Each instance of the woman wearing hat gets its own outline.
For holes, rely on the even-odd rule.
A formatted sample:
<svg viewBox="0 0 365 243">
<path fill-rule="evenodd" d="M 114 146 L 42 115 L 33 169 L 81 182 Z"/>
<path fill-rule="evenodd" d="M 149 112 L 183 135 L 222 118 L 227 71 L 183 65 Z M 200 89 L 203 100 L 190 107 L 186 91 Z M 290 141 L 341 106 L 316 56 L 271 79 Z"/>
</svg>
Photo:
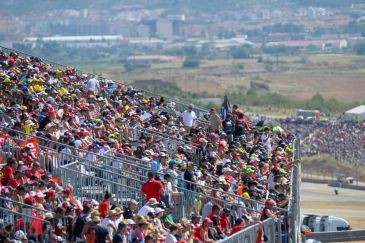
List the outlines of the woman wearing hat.
<svg viewBox="0 0 365 243">
<path fill-rule="evenodd" d="M 138 238 L 139 240 L 143 240 L 148 234 L 148 225 L 149 225 L 147 221 L 143 216 L 139 216 L 137 221 L 137 217 L 136 219 L 136 224 L 138 224 L 138 227 L 131 232 L 131 239 Z"/>
</svg>

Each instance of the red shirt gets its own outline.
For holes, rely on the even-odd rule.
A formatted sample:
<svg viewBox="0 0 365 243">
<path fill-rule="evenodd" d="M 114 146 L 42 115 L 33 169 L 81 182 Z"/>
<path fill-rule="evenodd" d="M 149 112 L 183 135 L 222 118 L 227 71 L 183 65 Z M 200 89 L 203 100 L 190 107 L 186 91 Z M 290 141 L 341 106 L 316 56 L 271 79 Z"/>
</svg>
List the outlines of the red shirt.
<svg viewBox="0 0 365 243">
<path fill-rule="evenodd" d="M 220 217 L 216 214 L 212 213 L 208 215 L 208 219 L 209 218 L 213 221 L 214 218 L 217 217 L 219 218 Z"/>
<path fill-rule="evenodd" d="M 203 226 L 199 226 L 199 227 L 195 229 L 195 231 L 193 235 L 193 239 L 195 240 L 204 241 L 204 240 L 201 236 L 201 232 L 208 232 L 208 228 Z"/>
<path fill-rule="evenodd" d="M 3 184 L 7 181 L 11 179 L 13 176 L 15 172 L 15 169 L 10 166 L 6 166 L 2 171 L 3 174 L 2 179 Z"/>
<path fill-rule="evenodd" d="M 229 235 L 232 235 L 242 230 L 244 227 L 243 225 L 237 225 L 239 226 L 234 226 L 230 232 Z"/>
<path fill-rule="evenodd" d="M 228 229 L 229 225 L 229 219 L 226 215 L 222 214 L 220 218 L 220 223 L 219 221 L 220 226 L 223 231 L 227 229 Z"/>
<path fill-rule="evenodd" d="M 105 218 L 107 213 L 108 212 L 110 208 L 109 203 L 108 201 L 104 199 L 99 205 L 99 208 L 98 209 L 100 213 L 100 217 Z"/>
<path fill-rule="evenodd" d="M 143 184 L 141 190 L 141 192 L 145 194 L 146 196 L 146 201 L 149 201 L 149 199 L 154 198 L 158 201 L 160 201 L 160 193 L 163 188 L 164 188 L 163 184 L 159 181 L 157 181 L 154 179 L 150 179 L 150 180 Z"/>
<path fill-rule="evenodd" d="M 46 173 L 42 170 L 35 170 L 31 169 L 29 172 L 29 175 L 32 176 L 34 175 L 35 176 L 38 178 L 42 178 L 40 177 Z"/>
</svg>

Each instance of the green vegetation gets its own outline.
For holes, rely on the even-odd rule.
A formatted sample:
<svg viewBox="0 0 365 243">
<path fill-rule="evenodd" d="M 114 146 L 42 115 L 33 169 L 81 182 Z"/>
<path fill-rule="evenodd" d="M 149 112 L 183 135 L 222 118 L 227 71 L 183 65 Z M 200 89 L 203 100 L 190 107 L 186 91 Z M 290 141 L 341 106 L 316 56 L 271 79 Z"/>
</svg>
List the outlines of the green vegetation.
<svg viewBox="0 0 365 243">
<path fill-rule="evenodd" d="M 335 98 L 325 99 L 319 94 L 315 94 L 311 99 L 307 100 L 299 100 L 292 97 L 279 94 L 275 92 L 271 92 L 260 94 L 255 91 L 256 90 L 251 89 L 244 93 L 240 92 L 234 93 L 229 93 L 229 98 L 231 99 L 231 103 L 236 103 L 251 106 L 266 106 L 268 107 L 273 106 L 281 108 L 292 109 L 316 109 L 321 111 L 325 113 L 336 113 L 343 112 L 355 106 L 360 104 L 357 102 L 343 102 L 339 101 Z"/>
<path fill-rule="evenodd" d="M 302 172 L 305 174 L 321 176 L 328 177 L 333 177 L 335 173 L 342 173 L 348 176 L 356 178 L 361 181 L 365 181 L 365 171 L 360 170 L 347 161 L 339 161 L 333 158 L 328 155 L 317 155 L 319 156 L 308 157 L 302 158 Z"/>
<path fill-rule="evenodd" d="M 230 53 L 232 57 L 232 58 L 237 59 L 242 59 L 249 58 L 251 55 L 253 51 L 253 50 L 252 46 L 248 45 L 243 45 L 239 47 L 234 47 L 230 49 Z"/>
<path fill-rule="evenodd" d="M 200 59 L 197 57 L 192 56 L 188 56 L 184 61 L 182 67 L 185 68 L 198 68 L 200 65 Z"/>
<path fill-rule="evenodd" d="M 359 55 L 365 55 L 365 41 L 363 41 L 358 43 L 354 46 L 354 48 L 355 52 Z"/>
</svg>

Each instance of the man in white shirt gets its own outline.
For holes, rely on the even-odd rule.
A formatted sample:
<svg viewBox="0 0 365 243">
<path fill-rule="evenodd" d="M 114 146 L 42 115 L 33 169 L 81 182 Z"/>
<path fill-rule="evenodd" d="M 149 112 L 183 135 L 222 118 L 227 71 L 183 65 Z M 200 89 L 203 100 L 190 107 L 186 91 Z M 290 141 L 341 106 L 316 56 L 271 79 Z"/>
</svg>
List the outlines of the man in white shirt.
<svg viewBox="0 0 365 243">
<path fill-rule="evenodd" d="M 193 110 L 194 107 L 191 103 L 188 107 L 188 109 L 182 113 L 182 117 L 183 123 L 187 132 L 190 133 L 191 128 L 195 126 L 195 124 L 197 117 L 194 111 Z"/>
<path fill-rule="evenodd" d="M 86 86 L 86 91 L 89 92 L 93 92 L 94 95 L 97 95 L 99 91 L 99 82 L 96 78 L 92 78 L 88 80 Z"/>
<path fill-rule="evenodd" d="M 155 198 L 151 198 L 138 212 L 137 214 L 141 216 L 147 216 L 149 212 L 155 213 L 155 208 L 159 203 Z"/>
</svg>

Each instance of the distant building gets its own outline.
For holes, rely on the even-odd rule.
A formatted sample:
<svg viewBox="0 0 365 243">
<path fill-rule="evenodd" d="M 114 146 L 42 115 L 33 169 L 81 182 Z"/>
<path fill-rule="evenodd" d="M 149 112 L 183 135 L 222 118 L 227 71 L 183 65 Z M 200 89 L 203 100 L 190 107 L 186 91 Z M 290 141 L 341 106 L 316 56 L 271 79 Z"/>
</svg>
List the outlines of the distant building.
<svg viewBox="0 0 365 243">
<path fill-rule="evenodd" d="M 173 23 L 174 22 L 170 20 L 160 19 L 156 21 L 156 33 L 157 37 L 163 38 L 166 39 L 172 39 L 174 36 Z"/>
<path fill-rule="evenodd" d="M 171 63 L 182 62 L 182 57 L 175 56 L 159 55 L 136 55 L 132 56 L 129 56 L 126 61 L 126 62 L 134 64 L 144 64 L 163 63 Z"/>
<path fill-rule="evenodd" d="M 289 41 L 269 42 L 265 44 L 268 46 L 279 46 L 296 47 L 303 48 L 309 46 L 318 46 L 325 50 L 327 50 L 329 47 L 334 48 L 342 49 L 347 48 L 348 44 L 347 40 L 341 39 L 335 39 L 333 40 L 311 40 L 293 41 Z"/>
<path fill-rule="evenodd" d="M 365 121 L 365 105 L 361 105 L 345 112 L 343 118 L 347 121 L 352 121 L 361 122 Z"/>
</svg>

